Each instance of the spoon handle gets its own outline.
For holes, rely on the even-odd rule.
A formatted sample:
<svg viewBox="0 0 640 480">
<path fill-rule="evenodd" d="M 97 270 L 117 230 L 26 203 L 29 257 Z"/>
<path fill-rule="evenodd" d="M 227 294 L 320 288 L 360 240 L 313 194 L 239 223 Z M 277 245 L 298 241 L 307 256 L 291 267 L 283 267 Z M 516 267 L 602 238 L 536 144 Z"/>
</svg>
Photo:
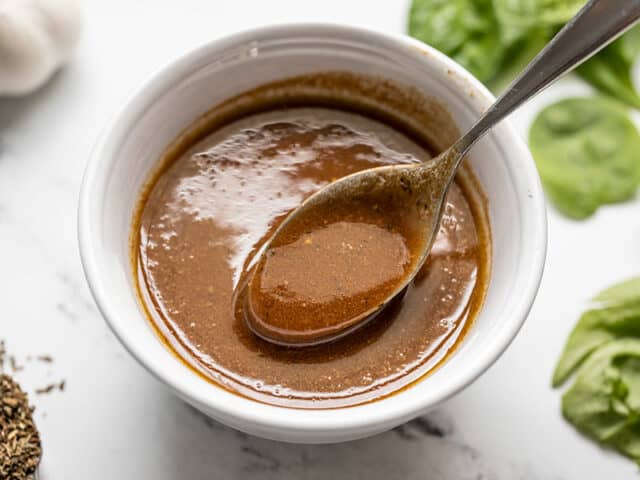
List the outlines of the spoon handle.
<svg viewBox="0 0 640 480">
<path fill-rule="evenodd" d="M 514 110 L 559 78 L 592 56 L 630 28 L 640 19 L 640 0 L 590 0 L 580 11 L 551 41 L 530 63 L 498 99 L 475 124 L 452 148 L 460 158 L 491 128 Z"/>
</svg>

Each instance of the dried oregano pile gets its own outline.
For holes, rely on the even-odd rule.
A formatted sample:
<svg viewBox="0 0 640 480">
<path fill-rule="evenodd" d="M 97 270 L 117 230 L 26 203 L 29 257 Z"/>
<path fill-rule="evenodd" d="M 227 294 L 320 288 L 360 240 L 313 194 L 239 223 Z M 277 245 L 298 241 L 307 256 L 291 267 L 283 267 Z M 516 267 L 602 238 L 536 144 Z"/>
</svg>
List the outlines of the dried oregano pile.
<svg viewBox="0 0 640 480">
<path fill-rule="evenodd" d="M 41 445 L 39 435 L 32 418 L 33 409 L 29 405 L 27 396 L 13 379 L 7 375 L 0 373 L 0 480 L 18 480 L 33 479 L 41 457 Z"/>
</svg>

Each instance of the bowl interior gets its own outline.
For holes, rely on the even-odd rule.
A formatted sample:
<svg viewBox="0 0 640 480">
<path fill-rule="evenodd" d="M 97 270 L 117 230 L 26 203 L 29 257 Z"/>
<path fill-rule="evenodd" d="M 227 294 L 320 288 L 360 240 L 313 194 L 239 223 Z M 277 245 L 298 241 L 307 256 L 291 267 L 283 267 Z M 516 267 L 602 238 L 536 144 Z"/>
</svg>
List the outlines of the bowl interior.
<svg viewBox="0 0 640 480">
<path fill-rule="evenodd" d="M 297 26 L 268 28 L 235 36 L 200 48 L 158 73 L 136 93 L 113 120 L 95 150 L 86 173 L 81 199 L 80 238 L 83 262 L 92 291 L 106 319 L 125 346 L 146 367 L 188 401 L 220 421 L 250 433 L 283 440 L 317 442 L 343 440 L 372 434 L 404 422 L 458 391 L 485 370 L 507 346 L 525 318 L 537 290 L 545 252 L 546 232 L 542 195 L 536 171 L 529 153 L 507 123 L 497 127 L 475 147 L 470 157 L 474 169 L 488 197 L 494 255 L 490 283 L 484 307 L 464 341 L 446 363 L 426 379 L 403 392 L 372 404 L 329 411 L 300 411 L 259 404 L 224 391 L 193 374 L 158 340 L 138 303 L 131 273 L 128 242 L 133 211 L 140 191 L 166 146 L 201 114 L 222 101 L 247 90 L 274 80 L 321 71 L 344 71 L 377 75 L 417 88 L 443 101 L 461 130 L 466 129 L 493 100 L 490 94 L 471 76 L 446 57 L 410 39 L 389 37 L 361 30 L 331 26 Z"/>
</svg>

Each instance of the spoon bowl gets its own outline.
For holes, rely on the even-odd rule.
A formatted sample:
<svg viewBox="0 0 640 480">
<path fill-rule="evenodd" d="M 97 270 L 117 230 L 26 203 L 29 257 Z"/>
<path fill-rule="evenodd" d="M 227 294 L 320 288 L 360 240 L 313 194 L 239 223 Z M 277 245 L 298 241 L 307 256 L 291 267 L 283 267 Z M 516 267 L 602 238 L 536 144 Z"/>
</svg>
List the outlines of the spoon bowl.
<svg viewBox="0 0 640 480">
<path fill-rule="evenodd" d="M 333 341 L 365 325 L 374 318 L 396 297 L 403 291 L 425 263 L 437 232 L 454 163 L 460 160 L 448 150 L 445 155 L 441 155 L 425 163 L 383 166 L 352 174 L 331 183 L 308 198 L 283 221 L 263 248 L 263 254 L 253 271 L 242 293 L 244 318 L 251 331 L 263 339 L 285 346 L 309 346 Z M 279 247 L 291 244 L 318 228 L 326 229 L 338 223 L 343 225 L 348 221 L 356 225 L 384 225 L 384 230 L 399 233 L 410 254 L 392 280 L 381 281 L 379 287 L 368 291 L 366 301 L 345 301 L 344 297 L 319 302 L 314 306 L 304 305 L 293 323 L 288 320 L 294 314 L 291 298 L 278 301 L 281 305 L 264 309 L 265 299 L 260 285 L 270 254 L 275 253 Z M 359 230 L 354 233 L 349 228 L 341 228 L 342 243 L 355 243 Z M 279 307 L 287 318 L 285 322 L 274 320 L 274 310 Z M 373 251 L 374 246 L 361 252 L 364 257 L 381 257 Z M 313 262 L 305 265 L 305 275 L 314 275 Z M 391 255 L 387 245 L 381 253 L 387 258 Z M 309 243 L 308 249 L 313 248 L 310 235 L 305 241 Z M 342 305 L 338 311 L 333 307 L 336 302 Z M 316 224 L 310 223 L 308 219 L 317 219 Z M 319 279 L 325 285 L 330 279 Z"/>
</svg>

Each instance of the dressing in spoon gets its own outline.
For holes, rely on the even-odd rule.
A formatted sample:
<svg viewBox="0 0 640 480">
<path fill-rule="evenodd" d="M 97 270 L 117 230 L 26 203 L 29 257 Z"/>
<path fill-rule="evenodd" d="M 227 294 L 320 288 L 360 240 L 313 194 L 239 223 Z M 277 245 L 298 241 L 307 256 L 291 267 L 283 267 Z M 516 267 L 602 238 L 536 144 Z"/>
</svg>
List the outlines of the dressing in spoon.
<svg viewBox="0 0 640 480">
<path fill-rule="evenodd" d="M 270 342 L 290 346 L 311 346 L 335 340 L 366 324 L 403 291 L 424 264 L 438 231 L 447 192 L 466 153 L 488 130 L 529 99 L 612 41 L 633 25 L 640 17 L 640 0 L 591 0 L 555 37 L 472 128 L 450 148 L 434 159 L 419 165 L 393 165 L 361 171 L 333 182 L 310 197 L 286 218 L 263 248 L 262 253 L 241 295 L 245 320 L 254 333 Z"/>
</svg>

